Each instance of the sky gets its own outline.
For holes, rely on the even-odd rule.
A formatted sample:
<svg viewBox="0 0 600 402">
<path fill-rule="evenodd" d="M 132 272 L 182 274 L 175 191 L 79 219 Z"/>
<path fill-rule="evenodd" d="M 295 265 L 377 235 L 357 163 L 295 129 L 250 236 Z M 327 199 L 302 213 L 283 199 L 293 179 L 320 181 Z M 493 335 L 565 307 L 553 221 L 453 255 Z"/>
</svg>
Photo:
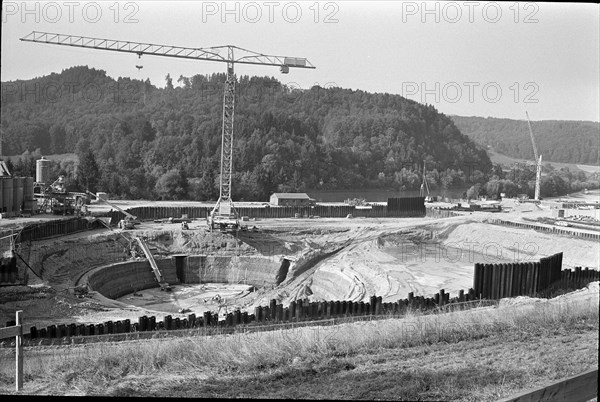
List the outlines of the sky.
<svg viewBox="0 0 600 402">
<path fill-rule="evenodd" d="M 175 77 L 226 72 L 225 63 L 146 55 L 140 59 L 134 54 L 33 43 L 18 40 L 33 31 L 38 31 L 149 43 L 199 48 L 223 45 L 234 45 L 264 54 L 307 58 L 317 69 L 292 69 L 285 76 L 274 66 L 236 65 L 236 74 L 244 75 L 272 76 L 291 86 L 307 89 L 314 85 L 395 94 L 431 105 L 444 114 L 504 118 L 525 120 L 527 111 L 531 120 L 581 120 L 600 121 L 600 8 L 599 4 L 579 3 L 368 1 L 262 1 L 240 2 L 206 1 L 183 2 L 173 1 L 62 1 L 40 2 L 4 1 L 2 7 L 1 82 L 38 77 L 79 65 L 105 70 L 110 77 L 149 78 L 153 85 L 164 87 L 166 74 Z"/>
</svg>

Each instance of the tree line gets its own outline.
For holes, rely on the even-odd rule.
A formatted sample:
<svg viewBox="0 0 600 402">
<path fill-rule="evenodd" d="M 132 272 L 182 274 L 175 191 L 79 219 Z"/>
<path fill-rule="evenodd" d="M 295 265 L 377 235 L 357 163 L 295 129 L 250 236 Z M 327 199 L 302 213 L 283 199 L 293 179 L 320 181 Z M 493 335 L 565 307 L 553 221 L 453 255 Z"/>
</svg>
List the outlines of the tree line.
<svg viewBox="0 0 600 402">
<path fill-rule="evenodd" d="M 546 121 L 531 121 L 531 124 L 539 154 L 543 155 L 544 161 L 594 165 L 599 165 L 600 131 L 600 123 L 589 121 L 567 121 L 550 120 Z M 450 116 L 461 132 L 480 144 L 487 146 L 502 154 L 518 159 L 533 160 L 534 154 L 526 118 L 519 120 L 492 118 L 457 116 Z"/>
<path fill-rule="evenodd" d="M 51 177 L 66 176 L 70 190 L 106 191 L 114 198 L 192 200 L 214 200 L 218 198 L 224 74 L 198 75 L 174 79 L 167 74 L 165 88 L 158 88 L 149 82 L 123 77 L 114 80 L 101 70 L 78 66 L 31 80 L 2 83 L 2 126 L 5 154 L 20 155 L 11 166 L 16 174 L 35 175 L 35 158 L 41 155 L 75 153 L 78 160 L 56 160 L 51 163 Z M 234 122 L 233 197 L 237 200 L 266 200 L 272 192 L 372 188 L 385 188 L 397 190 L 419 190 L 425 177 L 431 189 L 446 189 L 456 186 L 483 185 L 499 177 L 484 148 L 462 134 L 453 121 L 430 105 L 423 105 L 396 95 L 338 88 L 312 87 L 304 90 L 284 84 L 272 77 L 238 76 L 236 83 L 236 106 Z"/>
<path fill-rule="evenodd" d="M 487 182 L 474 184 L 465 192 L 465 198 L 474 199 L 484 196 L 493 199 L 498 199 L 503 194 L 510 198 L 524 195 L 532 199 L 535 195 L 536 169 L 535 165 L 514 165 L 507 169 L 495 164 L 493 173 Z M 540 182 L 540 198 L 560 196 L 588 189 L 595 189 L 600 188 L 600 177 L 599 173 L 587 174 L 580 170 L 573 172 L 567 166 L 556 170 L 549 162 L 543 166 Z"/>
</svg>

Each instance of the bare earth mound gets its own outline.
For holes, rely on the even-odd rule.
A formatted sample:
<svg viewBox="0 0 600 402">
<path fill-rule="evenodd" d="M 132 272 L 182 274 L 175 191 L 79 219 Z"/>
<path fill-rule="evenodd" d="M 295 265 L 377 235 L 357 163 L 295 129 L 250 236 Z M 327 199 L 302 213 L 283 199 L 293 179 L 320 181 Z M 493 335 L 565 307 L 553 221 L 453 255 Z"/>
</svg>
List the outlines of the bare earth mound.
<svg viewBox="0 0 600 402">
<path fill-rule="evenodd" d="M 583 266 L 599 269 L 598 244 L 592 241 L 542 233 L 531 230 L 509 228 L 482 222 L 487 215 L 478 216 L 470 215 L 441 219 L 426 218 L 378 219 L 363 218 L 347 219 L 278 219 L 250 222 L 258 231 L 240 232 L 237 237 L 216 233 L 207 233 L 204 221 L 193 222 L 188 230 L 182 230 L 178 224 L 144 222 L 134 230 L 120 233 L 103 230 L 78 234 L 32 243 L 26 253 L 33 271 L 22 266 L 20 275 L 27 271 L 32 284 L 39 286 L 32 289 L 14 287 L 0 288 L 0 322 L 13 321 L 15 309 L 23 309 L 28 324 L 39 326 L 63 323 L 98 323 L 108 320 L 133 319 L 143 315 L 177 315 L 180 308 L 201 315 L 205 310 L 224 313 L 238 308 L 252 313 L 255 306 L 268 304 L 272 298 L 285 305 L 295 299 L 367 301 L 371 295 L 382 296 L 385 302 L 405 298 L 409 292 L 428 297 L 442 289 L 453 294 L 472 287 L 473 267 L 476 262 L 490 263 L 535 260 L 559 251 L 564 252 L 564 267 Z M 289 270 L 273 285 L 251 289 L 242 282 L 220 284 L 217 292 L 209 291 L 207 285 L 176 285 L 172 294 L 162 293 L 149 289 L 114 301 L 98 295 L 82 299 L 73 296 L 72 288 L 77 285 L 84 274 L 97 266 L 128 259 L 127 244 L 132 235 L 144 237 L 157 257 L 176 254 L 223 256 L 265 256 L 279 265 L 284 259 L 289 260 Z"/>
</svg>

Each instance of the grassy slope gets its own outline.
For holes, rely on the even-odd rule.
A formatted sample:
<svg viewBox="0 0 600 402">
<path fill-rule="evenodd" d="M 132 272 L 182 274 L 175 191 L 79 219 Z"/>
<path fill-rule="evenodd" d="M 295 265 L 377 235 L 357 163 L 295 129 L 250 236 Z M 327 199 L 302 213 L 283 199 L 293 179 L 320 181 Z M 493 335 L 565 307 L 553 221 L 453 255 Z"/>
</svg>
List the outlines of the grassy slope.
<svg viewBox="0 0 600 402">
<path fill-rule="evenodd" d="M 175 381 L 165 381 L 161 384 L 139 392 L 139 383 L 122 384 L 120 389 L 115 391 L 114 395 L 131 396 L 135 395 L 154 396 L 169 395 L 187 397 L 202 395 L 224 398 L 246 397 L 251 398 L 349 399 L 494 401 L 527 387 L 578 373 L 597 365 L 597 358 L 591 353 L 598 345 L 597 329 L 592 331 L 575 328 L 578 333 L 572 334 L 565 329 L 555 331 L 550 337 L 539 334 L 504 334 L 473 340 L 394 349 L 380 349 L 350 357 L 342 358 L 330 357 L 320 362 L 305 362 L 288 368 L 260 371 L 254 374 L 215 376 L 199 382 L 196 378 L 182 378 Z"/>
<path fill-rule="evenodd" d="M 190 397 L 238 397 L 261 398 L 440 400 L 493 401 L 519 391 L 583 372 L 598 365 L 598 303 L 597 299 L 557 304 L 539 303 L 535 306 L 482 309 L 466 312 L 423 316 L 292 330 L 202 338 L 188 338 L 99 344 L 82 346 L 33 348 L 26 351 L 25 393 L 36 394 Z M 0 350 L 0 393 L 12 393 L 14 363 L 9 350 Z"/>
</svg>

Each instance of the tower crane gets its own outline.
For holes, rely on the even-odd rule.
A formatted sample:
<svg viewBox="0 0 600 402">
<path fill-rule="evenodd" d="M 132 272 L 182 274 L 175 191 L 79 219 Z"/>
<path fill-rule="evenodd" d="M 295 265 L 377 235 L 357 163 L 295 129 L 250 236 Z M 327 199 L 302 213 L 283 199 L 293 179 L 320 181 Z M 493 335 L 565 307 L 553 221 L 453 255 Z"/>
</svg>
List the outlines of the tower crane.
<svg viewBox="0 0 600 402">
<path fill-rule="evenodd" d="M 425 198 L 425 202 L 432 202 L 434 197 L 430 196 L 430 190 L 428 184 L 428 182 L 426 176 L 426 165 L 424 160 L 423 177 L 423 181 L 420 188 L 420 196 L 426 197 Z M 426 191 L 426 196 L 425 193 L 425 189 Z"/>
<path fill-rule="evenodd" d="M 532 129 L 531 125 L 527 111 L 526 112 L 527 119 L 529 131 L 532 143 L 534 154 L 535 161 L 536 165 L 536 176 L 535 187 L 534 198 L 535 202 L 540 200 L 540 187 L 541 175 L 542 159 L 542 155 L 538 155 L 537 147 L 536 146 Z"/>
<path fill-rule="evenodd" d="M 207 219 L 211 230 L 218 227 L 223 231 L 230 230 L 236 231 L 240 226 L 238 215 L 231 198 L 233 155 L 233 133 L 235 94 L 235 87 L 234 64 L 243 64 L 279 66 L 281 73 L 287 74 L 290 68 L 316 68 L 306 58 L 266 55 L 231 45 L 202 48 L 192 48 L 126 41 L 34 31 L 19 40 L 40 43 L 138 54 L 138 56 L 147 55 L 161 56 L 227 63 L 226 80 L 224 86 L 221 154 L 220 177 L 220 191 L 219 198 Z"/>
</svg>

